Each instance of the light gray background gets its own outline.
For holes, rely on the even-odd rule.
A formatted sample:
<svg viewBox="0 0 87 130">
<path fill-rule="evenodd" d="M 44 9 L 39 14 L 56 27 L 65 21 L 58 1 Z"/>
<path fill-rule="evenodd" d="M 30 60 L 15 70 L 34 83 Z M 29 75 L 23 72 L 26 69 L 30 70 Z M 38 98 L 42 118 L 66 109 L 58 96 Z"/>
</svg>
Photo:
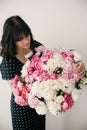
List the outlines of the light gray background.
<svg viewBox="0 0 87 130">
<path fill-rule="evenodd" d="M 85 0 L 13 0 L 0 0 L 0 40 L 1 38 L 3 25 L 6 18 L 12 15 L 20 15 L 28 24 L 30 26 L 35 39 L 39 41 L 49 48 L 56 48 L 63 47 L 68 49 L 72 48 L 81 53 L 83 62 L 85 63 L 85 66 L 87 66 L 87 1 Z M 55 117 L 49 114 L 47 116 L 47 130 L 87 130 L 87 88 L 83 90 L 82 94 L 78 102 L 76 102 L 73 108 L 59 117 Z M 12 130 L 11 126 L 10 109 L 9 103 L 10 97 L 10 90 L 6 82 L 2 80 L 0 76 L 0 130 Z"/>
</svg>

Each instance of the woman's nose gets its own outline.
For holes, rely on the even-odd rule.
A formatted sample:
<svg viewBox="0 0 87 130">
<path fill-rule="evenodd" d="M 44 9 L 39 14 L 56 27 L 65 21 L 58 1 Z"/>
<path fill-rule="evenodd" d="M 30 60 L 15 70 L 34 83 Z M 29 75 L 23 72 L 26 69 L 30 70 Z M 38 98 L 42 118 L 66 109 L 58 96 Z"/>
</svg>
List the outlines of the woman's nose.
<svg viewBox="0 0 87 130">
<path fill-rule="evenodd" d="M 29 39 L 28 38 L 24 38 L 24 44 L 25 44 L 29 43 Z"/>
</svg>

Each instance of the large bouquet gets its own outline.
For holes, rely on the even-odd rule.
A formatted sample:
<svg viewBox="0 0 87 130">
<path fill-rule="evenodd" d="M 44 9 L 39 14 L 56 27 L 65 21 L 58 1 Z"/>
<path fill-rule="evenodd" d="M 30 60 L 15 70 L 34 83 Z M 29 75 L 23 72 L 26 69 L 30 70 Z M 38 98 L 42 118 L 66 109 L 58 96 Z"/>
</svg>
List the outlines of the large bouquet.
<svg viewBox="0 0 87 130">
<path fill-rule="evenodd" d="M 77 52 L 64 49 L 58 49 L 60 50 L 54 49 L 47 49 L 43 46 L 40 46 L 34 50 L 37 52 L 32 57 L 30 61 L 29 58 L 23 67 L 21 72 L 21 76 L 16 75 L 13 80 L 13 86 L 15 87 L 16 91 L 15 102 L 18 104 L 25 104 L 27 101 L 30 107 L 35 109 L 37 113 L 43 115 L 47 113 L 47 111 L 49 111 L 54 115 L 58 115 L 61 113 L 66 111 L 74 105 L 74 103 L 79 97 L 81 93 L 81 86 L 86 84 L 86 83 L 83 79 L 83 77 L 80 77 L 75 71 L 75 64 L 80 60 L 81 60 Z"/>
</svg>

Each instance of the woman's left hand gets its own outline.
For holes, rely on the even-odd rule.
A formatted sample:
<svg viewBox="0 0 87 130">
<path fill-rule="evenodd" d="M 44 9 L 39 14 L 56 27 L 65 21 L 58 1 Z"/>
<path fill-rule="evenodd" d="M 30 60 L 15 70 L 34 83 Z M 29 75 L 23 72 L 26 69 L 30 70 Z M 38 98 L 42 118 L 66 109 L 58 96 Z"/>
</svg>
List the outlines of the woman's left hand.
<svg viewBox="0 0 87 130">
<path fill-rule="evenodd" d="M 81 61 L 79 61 L 76 65 L 75 71 L 82 77 L 85 75 L 85 66 L 83 62 Z"/>
</svg>

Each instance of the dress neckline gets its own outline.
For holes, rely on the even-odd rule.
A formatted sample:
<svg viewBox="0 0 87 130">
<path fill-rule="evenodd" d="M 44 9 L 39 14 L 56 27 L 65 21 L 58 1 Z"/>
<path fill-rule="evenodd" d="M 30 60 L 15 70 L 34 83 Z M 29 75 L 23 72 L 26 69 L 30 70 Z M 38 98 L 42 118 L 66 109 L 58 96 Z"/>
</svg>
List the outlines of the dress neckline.
<svg viewBox="0 0 87 130">
<path fill-rule="evenodd" d="M 23 65 L 25 64 L 15 56 L 15 59 Z"/>
</svg>

